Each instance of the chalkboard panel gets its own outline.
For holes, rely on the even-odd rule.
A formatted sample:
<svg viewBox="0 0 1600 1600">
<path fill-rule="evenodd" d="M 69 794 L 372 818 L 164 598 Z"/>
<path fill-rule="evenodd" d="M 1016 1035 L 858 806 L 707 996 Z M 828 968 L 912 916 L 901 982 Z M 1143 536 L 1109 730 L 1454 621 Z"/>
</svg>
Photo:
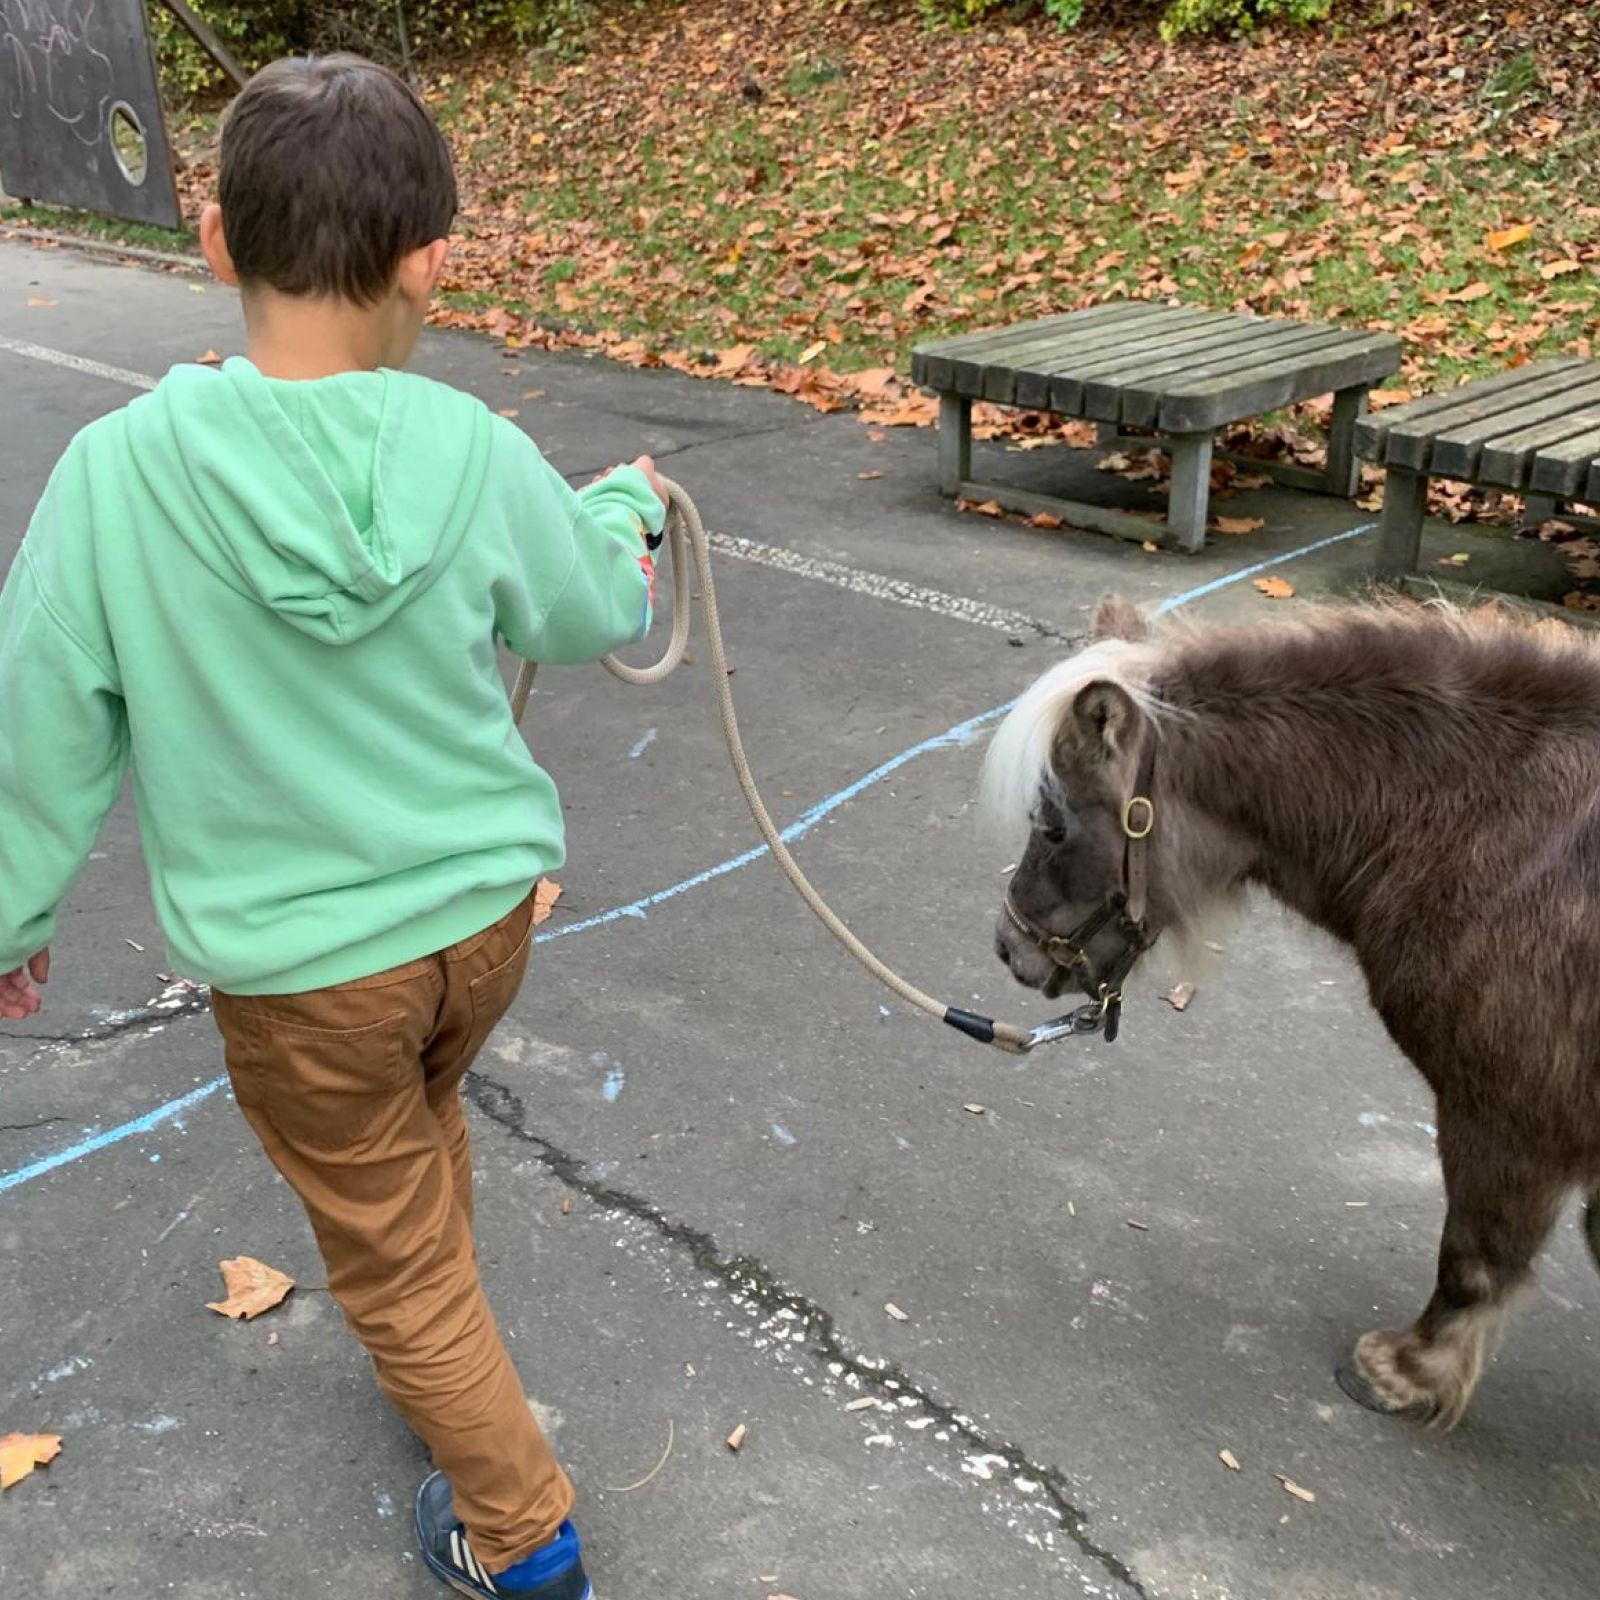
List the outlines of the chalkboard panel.
<svg viewBox="0 0 1600 1600">
<path fill-rule="evenodd" d="M 50 202 L 174 228 L 182 224 L 142 0 L 0 0 L 0 182 L 12 197 Z"/>
</svg>

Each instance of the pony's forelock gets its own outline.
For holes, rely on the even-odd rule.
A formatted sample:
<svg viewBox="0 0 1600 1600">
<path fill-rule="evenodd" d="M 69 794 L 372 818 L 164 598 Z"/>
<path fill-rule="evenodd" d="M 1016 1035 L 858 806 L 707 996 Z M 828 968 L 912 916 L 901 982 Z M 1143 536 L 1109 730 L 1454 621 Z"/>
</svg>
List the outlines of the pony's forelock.
<svg viewBox="0 0 1600 1600">
<path fill-rule="evenodd" d="M 1154 712 L 1155 702 L 1148 685 L 1157 648 L 1152 643 L 1107 639 L 1095 643 L 1048 670 L 1023 693 L 996 730 L 985 759 L 980 786 L 980 812 L 990 826 L 1009 833 L 1026 830 L 1035 811 L 1042 788 L 1052 775 L 1052 751 L 1058 730 L 1080 692 L 1093 682 L 1108 681 L 1120 686 L 1147 715 Z"/>
</svg>

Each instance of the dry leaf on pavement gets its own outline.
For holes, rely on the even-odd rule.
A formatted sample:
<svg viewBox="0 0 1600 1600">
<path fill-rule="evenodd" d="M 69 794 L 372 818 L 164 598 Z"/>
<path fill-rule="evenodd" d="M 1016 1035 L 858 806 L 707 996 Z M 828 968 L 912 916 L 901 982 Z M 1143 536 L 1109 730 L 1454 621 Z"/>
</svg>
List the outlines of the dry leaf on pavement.
<svg viewBox="0 0 1600 1600">
<path fill-rule="evenodd" d="M 551 880 L 541 879 L 536 887 L 533 924 L 536 928 L 549 919 L 563 892 L 560 885 Z"/>
<path fill-rule="evenodd" d="M 1219 1451 L 1219 1458 L 1228 1469 L 1235 1472 L 1242 1470 L 1239 1461 L 1231 1450 L 1225 1448 Z"/>
<path fill-rule="evenodd" d="M 0 1489 L 8 1489 L 31 1474 L 37 1467 L 47 1465 L 58 1455 L 62 1447 L 62 1439 L 56 1435 L 11 1433 L 0 1437 Z"/>
<path fill-rule="evenodd" d="M 1258 530 L 1265 526 L 1265 519 L 1261 518 L 1217 516 L 1214 523 L 1220 533 L 1231 535 L 1247 534 Z"/>
<path fill-rule="evenodd" d="M 1294 596 L 1296 592 L 1295 588 L 1288 580 L 1274 576 L 1254 579 L 1253 587 L 1268 599 L 1286 599 Z"/>
<path fill-rule="evenodd" d="M 280 1271 L 253 1258 L 243 1256 L 219 1262 L 227 1294 L 225 1301 L 209 1303 L 205 1307 L 232 1319 L 251 1320 L 281 1303 L 294 1286 L 294 1280 Z"/>
<path fill-rule="evenodd" d="M 741 1449 L 746 1439 L 748 1430 L 746 1424 L 740 1422 L 727 1438 L 726 1443 L 728 1449 L 736 1453 Z"/>
<path fill-rule="evenodd" d="M 1185 981 L 1177 984 L 1164 996 L 1175 1011 L 1182 1012 L 1188 1007 L 1195 995 L 1196 987 L 1192 982 Z"/>
<path fill-rule="evenodd" d="M 1316 1497 L 1312 1491 L 1306 1489 L 1282 1474 L 1278 1474 L 1279 1480 L 1287 1493 L 1296 1498 L 1306 1503 L 1315 1503 Z"/>
<path fill-rule="evenodd" d="M 223 358 L 215 349 L 209 348 L 195 359 L 197 364 L 215 366 L 221 366 Z"/>
</svg>

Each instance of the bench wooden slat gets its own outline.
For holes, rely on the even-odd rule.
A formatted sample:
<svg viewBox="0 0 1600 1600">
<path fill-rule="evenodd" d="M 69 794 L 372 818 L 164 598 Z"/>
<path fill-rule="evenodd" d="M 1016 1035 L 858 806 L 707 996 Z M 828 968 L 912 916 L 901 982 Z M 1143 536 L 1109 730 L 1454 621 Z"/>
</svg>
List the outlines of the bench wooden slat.
<svg viewBox="0 0 1600 1600">
<path fill-rule="evenodd" d="M 1585 445 L 1580 441 L 1600 439 L 1600 407 L 1594 401 L 1543 421 L 1485 440 L 1477 466 L 1478 482 L 1518 490 L 1530 485 L 1534 465 L 1544 454 L 1570 447 L 1578 453 L 1572 463 L 1570 488 L 1542 491 L 1566 497 L 1576 491 L 1589 459 L 1600 454 L 1600 441 Z"/>
<path fill-rule="evenodd" d="M 1357 425 L 1356 444 L 1358 453 L 1365 459 L 1382 463 L 1387 436 L 1396 425 L 1409 426 L 1459 406 L 1465 389 L 1471 389 L 1474 400 L 1502 394 L 1542 382 L 1544 378 L 1583 364 L 1578 358 L 1555 358 L 1508 371 L 1489 378 L 1368 415 Z"/>
<path fill-rule="evenodd" d="M 1587 381 L 1556 392 L 1529 396 L 1524 403 L 1470 421 L 1435 436 L 1429 467 L 1430 473 L 1460 480 L 1475 480 L 1483 450 L 1487 444 L 1524 427 L 1538 425 L 1566 413 L 1600 402 L 1600 364 L 1586 367 Z"/>
<path fill-rule="evenodd" d="M 1158 308 L 1146 302 L 1118 302 L 1080 312 L 1047 327 L 1035 324 L 989 331 L 984 337 L 949 353 L 930 351 L 924 364 L 928 386 L 944 391 L 956 390 L 976 397 L 980 394 L 984 367 L 992 365 L 1014 365 L 1013 357 L 1029 352 L 1060 347 L 1066 349 L 1088 344 L 1113 327 L 1137 324 Z"/>
<path fill-rule="evenodd" d="M 1026 404 L 1020 397 L 1026 379 L 1031 385 L 1030 392 L 1039 392 L 1042 376 L 1059 367 L 1072 368 L 1102 358 L 1103 351 L 1146 340 L 1152 336 L 1141 331 L 1149 319 L 1135 319 L 1130 322 L 1099 324 L 1077 336 L 1058 335 L 1053 341 L 1013 353 L 1002 366 L 991 366 L 983 376 L 982 398 L 1009 404 Z M 1158 319 L 1162 328 L 1178 321 L 1185 326 L 1202 317 L 1216 314 L 1200 312 L 1176 312 L 1173 317 Z"/>
<path fill-rule="evenodd" d="M 1352 335 L 1345 333 L 1328 345 L 1307 348 L 1252 370 L 1228 372 L 1210 378 L 1196 372 L 1173 384 L 1160 405 L 1158 424 L 1164 431 L 1179 433 L 1216 428 L 1321 394 L 1369 386 L 1399 368 L 1401 341 L 1391 334 Z"/>
<path fill-rule="evenodd" d="M 1485 427 L 1492 435 L 1502 418 L 1524 406 L 1545 402 L 1592 381 L 1595 375 L 1592 365 L 1579 362 L 1558 372 L 1543 375 L 1530 386 L 1517 386 L 1515 390 L 1498 389 L 1486 395 L 1471 384 L 1456 393 L 1455 403 L 1419 419 L 1399 419 L 1390 427 L 1385 448 L 1385 464 L 1419 472 L 1430 471 L 1436 441 L 1441 435 Z"/>
<path fill-rule="evenodd" d="M 912 354 L 912 374 L 914 381 L 937 389 L 947 387 L 946 381 L 950 364 L 960 355 L 1008 334 L 1019 334 L 1022 330 L 1014 326 L 1010 328 L 985 328 L 922 343 L 914 347 Z M 1084 316 L 1083 312 L 1074 312 L 1044 319 L 1028 326 L 1033 330 L 1059 329 Z M 1112 308 L 1108 306 L 1093 309 L 1104 312 Z"/>
<path fill-rule="evenodd" d="M 1225 351 L 1261 347 L 1282 341 L 1290 333 L 1283 326 L 1261 319 L 1231 314 L 1211 325 L 1180 332 L 1168 339 L 1148 338 L 1138 350 L 1112 351 L 1095 361 L 1052 376 L 1052 403 L 1059 408 L 1070 408 L 1088 416 L 1091 394 L 1117 388 L 1138 377 L 1146 377 L 1191 363 L 1220 359 Z"/>
<path fill-rule="evenodd" d="M 1155 428 L 1161 404 L 1175 382 L 1231 374 L 1270 360 L 1291 359 L 1303 352 L 1320 350 L 1343 339 L 1343 333 L 1325 326 L 1303 325 L 1286 333 L 1280 326 L 1259 340 L 1244 336 L 1229 339 L 1209 349 L 1179 354 L 1176 358 L 1157 358 L 1120 374 L 1120 387 L 1106 386 L 1096 391 L 1096 402 L 1101 412 L 1118 411 L 1116 416 L 1104 415 L 1101 420 L 1121 422 L 1128 427 Z"/>
<path fill-rule="evenodd" d="M 1136 419 L 1123 408 L 1127 394 L 1148 389 L 1165 394 L 1173 384 L 1196 374 L 1207 375 L 1277 359 L 1345 337 L 1336 329 L 1264 323 L 1257 326 L 1235 326 L 1222 329 L 1211 337 L 1188 341 L 1175 341 L 1151 355 L 1102 368 L 1098 376 L 1083 384 L 1080 404 L 1084 414 L 1105 421 L 1124 421 L 1134 426 Z M 1138 426 L 1152 425 L 1154 414 L 1137 420 Z"/>
<path fill-rule="evenodd" d="M 1115 307 L 1113 315 L 1030 336 L 1020 329 L 1002 346 L 957 354 L 951 362 L 950 386 L 974 398 L 982 398 L 991 374 L 1007 374 L 1068 361 L 1125 337 L 1149 320 L 1147 307 L 1138 301 Z"/>
<path fill-rule="evenodd" d="M 1158 350 L 1175 338 L 1183 337 L 1236 320 L 1232 313 L 1184 312 L 1162 320 L 1157 328 L 1147 332 L 1130 331 L 1121 338 L 1105 340 L 1102 346 L 1052 360 L 1039 360 L 1014 373 L 1013 404 L 1050 409 L 1067 409 L 1052 401 L 1052 386 L 1059 381 L 1077 379 L 1117 359 L 1111 352 L 1137 353 Z M 986 383 L 984 398 L 1001 399 Z"/>
<path fill-rule="evenodd" d="M 1544 494 L 1563 499 L 1578 499 L 1583 497 L 1592 464 L 1600 467 L 1600 414 L 1594 418 L 1594 430 L 1544 447 L 1535 458 L 1528 475 L 1527 488 L 1530 493 Z M 1592 500 L 1595 485 L 1591 479 L 1588 493 Z"/>
</svg>

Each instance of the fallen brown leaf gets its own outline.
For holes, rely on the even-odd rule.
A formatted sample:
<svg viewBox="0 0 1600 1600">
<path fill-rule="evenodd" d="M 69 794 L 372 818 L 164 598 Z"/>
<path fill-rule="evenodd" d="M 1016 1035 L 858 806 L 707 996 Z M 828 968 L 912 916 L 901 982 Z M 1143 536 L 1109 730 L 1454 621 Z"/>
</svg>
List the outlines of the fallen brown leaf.
<svg viewBox="0 0 1600 1600">
<path fill-rule="evenodd" d="M 825 339 L 816 341 L 805 349 L 798 358 L 798 364 L 803 366 L 808 364 L 824 353 L 827 348 L 827 343 Z"/>
<path fill-rule="evenodd" d="M 294 1286 L 294 1280 L 280 1271 L 253 1258 L 242 1256 L 219 1262 L 228 1298 L 220 1302 L 207 1303 L 206 1307 L 232 1319 L 251 1320 L 281 1303 Z"/>
<path fill-rule="evenodd" d="M 746 1424 L 740 1422 L 727 1438 L 726 1445 L 729 1450 L 736 1453 L 741 1449 L 746 1439 L 748 1430 Z"/>
<path fill-rule="evenodd" d="M 38 1467 L 48 1465 L 60 1452 L 63 1443 L 60 1437 L 53 1435 L 12 1433 L 0 1437 L 0 1490 L 8 1489 L 28 1476 Z"/>
<path fill-rule="evenodd" d="M 213 366 L 221 366 L 223 358 L 215 349 L 209 348 L 195 359 L 197 364 Z"/>
<path fill-rule="evenodd" d="M 29 296 L 25 304 L 30 308 L 43 309 L 56 307 L 57 303 L 54 299 L 43 296 Z"/>
<path fill-rule="evenodd" d="M 571 1202 L 570 1195 L 563 1195 L 561 1200 L 559 1209 L 561 1215 L 569 1215 L 571 1210 Z"/>
<path fill-rule="evenodd" d="M 987 1108 L 979 1103 L 967 1103 L 962 1107 L 965 1111 L 971 1114 L 980 1116 L 986 1113 Z"/>
<path fill-rule="evenodd" d="M 549 919 L 556 904 L 562 896 L 563 890 L 559 884 L 549 879 L 541 879 L 536 887 L 533 920 L 533 926 L 537 927 Z"/>
<path fill-rule="evenodd" d="M 1484 242 L 1487 249 L 1496 253 L 1503 252 L 1529 240 L 1532 236 L 1533 230 L 1530 224 L 1519 224 L 1502 230 L 1486 232 Z"/>
<path fill-rule="evenodd" d="M 1576 273 L 1582 270 L 1581 262 L 1573 258 L 1565 258 L 1548 261 L 1539 268 L 1541 279 L 1549 283 L 1560 277 Z"/>
<path fill-rule="evenodd" d="M 1185 981 L 1177 983 L 1165 996 L 1166 1001 L 1177 1011 L 1182 1012 L 1189 1006 L 1196 992 L 1196 986 L 1191 982 Z"/>
<path fill-rule="evenodd" d="M 1214 523 L 1221 534 L 1238 535 L 1247 534 L 1258 530 L 1265 526 L 1265 519 L 1261 518 L 1217 516 Z"/>
<path fill-rule="evenodd" d="M 1286 599 L 1294 596 L 1296 592 L 1295 588 L 1288 580 L 1275 576 L 1256 578 L 1253 582 L 1253 587 L 1268 599 Z"/>
<path fill-rule="evenodd" d="M 1219 1451 L 1219 1457 L 1222 1462 L 1229 1470 L 1237 1472 L 1242 1470 L 1238 1460 L 1231 1450 L 1225 1448 Z"/>
<path fill-rule="evenodd" d="M 1034 514 L 1029 520 L 1031 526 L 1044 530 L 1053 531 L 1061 529 L 1065 526 L 1064 519 L 1052 513 L 1042 511 Z"/>
<path fill-rule="evenodd" d="M 502 418 L 511 419 L 515 419 L 519 414 L 519 410 L 515 407 L 499 408 L 498 413 Z"/>
<path fill-rule="evenodd" d="M 1459 303 L 1471 303 L 1493 294 L 1493 286 L 1479 279 L 1458 291 L 1445 294 L 1443 298 L 1448 302 Z"/>
<path fill-rule="evenodd" d="M 865 481 L 880 479 L 885 475 L 882 470 L 872 470 L 858 473 L 858 479 Z"/>
</svg>

